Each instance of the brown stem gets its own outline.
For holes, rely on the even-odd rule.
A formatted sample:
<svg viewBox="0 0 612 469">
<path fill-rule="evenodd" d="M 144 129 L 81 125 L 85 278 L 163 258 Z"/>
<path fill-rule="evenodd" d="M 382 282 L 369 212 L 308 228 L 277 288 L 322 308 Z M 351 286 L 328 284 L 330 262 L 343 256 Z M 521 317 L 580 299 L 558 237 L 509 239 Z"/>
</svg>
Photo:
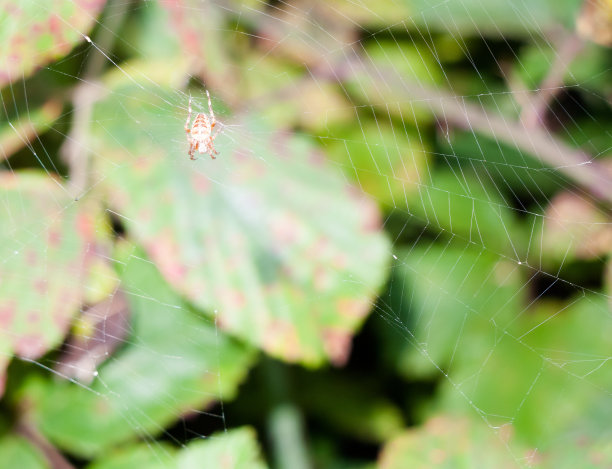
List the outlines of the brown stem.
<svg viewBox="0 0 612 469">
<path fill-rule="evenodd" d="M 69 184 L 71 193 L 76 199 L 83 193 L 87 186 L 88 172 L 88 165 L 89 151 L 87 145 L 89 138 L 89 127 L 94 104 L 99 94 L 99 86 L 92 81 L 87 81 L 80 84 L 74 89 L 72 101 L 74 105 L 72 126 L 60 150 L 63 157 L 69 167 L 70 173 Z"/>
<path fill-rule="evenodd" d="M 566 37 L 561 44 L 549 71 L 536 93 L 528 101 L 521 114 L 521 120 L 526 127 L 530 128 L 537 125 L 544 126 L 544 119 L 549 108 L 551 102 L 563 88 L 564 79 L 570 65 L 576 57 L 584 48 L 584 40 L 573 34 Z"/>
<path fill-rule="evenodd" d="M 100 29 L 95 38 L 96 47 L 91 59 L 87 62 L 81 83 L 75 87 L 72 99 L 74 107 L 72 124 L 71 129 L 61 149 L 62 155 L 69 167 L 70 174 L 69 183 L 71 193 L 77 198 L 86 190 L 88 179 L 89 151 L 87 143 L 89 139 L 89 128 L 94 104 L 100 96 L 100 86 L 96 81 L 106 63 L 107 57 L 99 51 L 110 51 L 116 37 L 116 32 L 119 28 L 128 10 L 130 1 L 115 1 L 108 2 L 104 15 L 100 22 Z"/>
<path fill-rule="evenodd" d="M 525 152 L 566 176 L 571 181 L 578 183 L 592 195 L 608 203 L 612 203 L 612 174 L 608 169 L 582 150 L 571 147 L 556 136 L 542 127 L 527 125 L 523 122 L 517 122 L 499 114 L 486 111 L 483 107 L 469 102 L 463 97 L 454 95 L 448 92 L 431 88 L 405 78 L 395 68 L 376 65 L 361 55 L 358 49 L 343 47 L 334 55 L 328 55 L 329 60 L 321 60 L 310 64 L 309 68 L 314 78 L 341 82 L 348 79 L 356 80 L 365 73 L 378 83 L 383 78 L 386 87 L 390 89 L 399 97 L 405 96 L 414 102 L 415 106 L 428 107 L 439 119 L 504 142 Z M 543 87 L 553 89 L 571 56 L 579 52 L 580 43 L 578 39 L 567 41 Z M 260 18 L 254 15 L 247 15 L 262 31 L 266 31 L 266 38 L 280 41 L 288 32 L 289 25 L 279 23 L 268 17 Z M 545 93 L 535 107 L 546 106 L 551 98 L 550 93 Z M 321 59 L 320 50 L 313 50 L 312 56 Z"/>
<path fill-rule="evenodd" d="M 378 80 L 381 75 L 385 77 L 385 84 L 398 96 L 406 95 L 412 99 L 415 106 L 427 108 L 440 119 L 474 132 L 489 136 L 498 141 L 504 142 L 529 154 L 582 186 L 592 195 L 608 203 L 612 203 L 612 173 L 582 150 L 571 147 L 547 130 L 540 127 L 528 127 L 524 123 L 515 121 L 496 113 L 489 112 L 464 98 L 447 92 L 431 88 L 404 78 L 394 69 L 377 66 L 358 58 L 345 61 L 341 64 L 334 67 L 332 77 L 338 77 L 345 79 L 365 74 Z M 328 68 L 324 73 L 330 73 Z"/>
<path fill-rule="evenodd" d="M 68 461 L 59 450 L 52 445 L 40 434 L 36 428 L 23 419 L 16 425 L 15 429 L 16 433 L 27 439 L 30 443 L 41 451 L 52 469 L 74 469 L 74 466 L 68 462 Z"/>
</svg>

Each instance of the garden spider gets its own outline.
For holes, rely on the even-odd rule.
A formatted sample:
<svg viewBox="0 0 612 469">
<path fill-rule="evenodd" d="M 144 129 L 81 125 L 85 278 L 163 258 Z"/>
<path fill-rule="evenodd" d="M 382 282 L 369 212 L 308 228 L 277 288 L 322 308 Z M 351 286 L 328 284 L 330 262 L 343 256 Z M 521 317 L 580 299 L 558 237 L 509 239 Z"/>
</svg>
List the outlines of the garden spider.
<svg viewBox="0 0 612 469">
<path fill-rule="evenodd" d="M 192 111 L 191 104 L 191 96 L 189 100 L 188 117 L 185 125 L 185 129 L 190 146 L 188 154 L 191 160 L 195 160 L 194 154 L 196 150 L 201 154 L 208 153 L 213 160 L 218 153 L 213 146 L 214 139 L 219 135 L 219 129 L 213 136 L 212 132 L 217 122 L 212 108 L 211 99 L 208 90 L 206 90 L 210 117 L 206 114 L 202 113 L 197 113 L 192 127 L 189 127 L 191 120 Z"/>
</svg>

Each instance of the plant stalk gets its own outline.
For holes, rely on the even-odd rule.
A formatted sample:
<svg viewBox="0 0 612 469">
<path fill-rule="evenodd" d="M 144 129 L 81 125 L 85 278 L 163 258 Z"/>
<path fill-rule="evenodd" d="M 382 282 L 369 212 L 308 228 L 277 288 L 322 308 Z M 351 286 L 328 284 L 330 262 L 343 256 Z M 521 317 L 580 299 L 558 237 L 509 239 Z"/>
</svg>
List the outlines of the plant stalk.
<svg viewBox="0 0 612 469">
<path fill-rule="evenodd" d="M 305 435 L 303 415 L 297 405 L 291 400 L 288 387 L 286 370 L 280 365 L 269 360 L 265 365 L 266 381 L 270 390 L 270 409 L 267 420 L 268 436 L 272 449 L 273 468 L 278 469 L 312 469 L 312 464 L 309 457 Z"/>
</svg>

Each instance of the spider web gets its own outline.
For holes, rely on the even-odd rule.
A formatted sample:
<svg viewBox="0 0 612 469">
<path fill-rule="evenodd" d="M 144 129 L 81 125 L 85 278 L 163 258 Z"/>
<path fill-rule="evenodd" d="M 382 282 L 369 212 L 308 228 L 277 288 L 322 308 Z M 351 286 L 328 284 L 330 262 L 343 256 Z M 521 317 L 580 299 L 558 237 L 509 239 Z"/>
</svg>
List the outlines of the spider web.
<svg viewBox="0 0 612 469">
<path fill-rule="evenodd" d="M 3 236 L 2 263 L 28 262 L 28 246 L 39 242 L 60 219 L 76 212 L 92 215 L 91 227 L 84 239 L 66 238 L 59 263 L 83 243 L 87 263 L 67 265 L 83 293 L 81 313 L 61 351 L 41 356 L 25 346 L 9 370 L 8 395 L 20 371 L 37 369 L 36 378 L 14 385 L 33 401 L 39 432 L 61 449 L 88 460 L 135 434 L 145 442 L 140 450 L 165 468 L 177 448 L 189 449 L 189 439 L 210 440 L 245 423 L 239 411 L 255 385 L 245 377 L 258 362 L 257 347 L 279 359 L 315 366 L 327 361 L 378 377 L 375 369 L 360 368 L 359 356 L 383 363 L 395 379 L 393 394 L 378 385 L 376 398 L 401 406 L 415 421 L 404 441 L 429 435 L 427 425 L 439 417 L 449 429 L 457 422 L 487 431 L 469 441 L 477 449 L 501 446 L 490 465 L 525 466 L 571 460 L 566 453 L 586 440 L 587 453 L 606 441 L 611 407 L 609 263 L 612 178 L 606 158 L 610 151 L 610 51 L 579 38 L 572 30 L 579 5 L 555 6 L 553 2 L 482 2 L 463 0 L 436 2 L 265 2 L 110 2 L 92 31 L 75 29 L 82 39 L 77 47 L 34 77 L 11 83 L 3 91 L 4 118 L 23 149 L 3 162 L 5 174 L 18 175 L 28 166 L 58 177 L 54 187 L 45 189 L 56 202 L 41 220 L 27 219 L 27 206 L 7 196 L 2 209 L 6 218 L 25 221 Z M 260 171 L 262 200 L 286 199 L 286 211 L 308 219 L 329 238 L 342 239 L 357 265 L 326 259 L 315 272 L 296 273 L 324 285 L 338 281 L 345 296 L 365 302 L 371 316 L 355 341 L 352 359 L 349 336 L 360 329 L 365 312 L 340 333 L 312 348 L 294 349 L 271 333 L 261 342 L 248 337 L 249 328 L 256 332 L 261 295 L 233 277 L 233 263 L 249 262 L 247 249 L 224 228 L 237 215 L 253 239 L 280 243 L 294 234 L 293 223 L 275 225 L 243 186 L 251 171 Z M 195 115 L 208 109 L 204 87 L 210 91 L 221 132 L 215 143 L 221 155 L 190 162 L 183 126 L 191 93 Z M 17 123 L 35 120 L 44 77 L 77 83 L 70 108 L 29 138 Z M 172 180 L 173 192 L 167 192 L 163 176 L 149 169 L 159 158 L 165 160 L 165 181 L 187 174 L 207 197 L 197 205 L 183 207 L 181 179 Z M 280 263 L 320 256 L 321 247 L 301 257 L 281 250 L 255 262 L 264 285 Z M 306 315 L 328 299 L 323 289 L 312 298 L 273 305 L 285 314 Z M 103 402 L 120 418 L 101 420 L 104 433 L 78 414 Z M 408 399 L 423 382 L 436 388 L 424 410 Z M 201 226 L 206 252 L 206 269 L 188 235 L 193 226 Z M 213 276 L 237 281 L 243 291 L 218 293 Z M 385 447 L 379 461 L 402 468 L 401 451 Z M 363 235 L 359 222 L 375 223 L 378 212 L 380 230 Z M 369 198 L 345 202 L 347 185 Z M 330 409 L 324 409 L 317 418 L 335 420 Z M 258 433 L 268 456 L 275 449 Z M 306 320 L 295 324 L 299 332 L 312 326 Z M 324 155 L 326 171 L 313 171 Z M 317 218 L 314 211 L 329 212 L 331 218 Z M 71 421 L 81 439 L 69 435 Z M 373 340 L 376 348 L 365 350 L 365 340 Z M 225 313 L 246 310 L 246 318 Z M 55 406 L 67 394 L 73 402 Z M 17 340 L 26 331 L 8 331 Z M 236 398 L 235 417 L 227 409 Z M 314 208 L 295 201 L 312 199 Z M 316 195 L 317 179 L 326 190 Z M 57 262 L 49 255 L 44 270 Z"/>
</svg>

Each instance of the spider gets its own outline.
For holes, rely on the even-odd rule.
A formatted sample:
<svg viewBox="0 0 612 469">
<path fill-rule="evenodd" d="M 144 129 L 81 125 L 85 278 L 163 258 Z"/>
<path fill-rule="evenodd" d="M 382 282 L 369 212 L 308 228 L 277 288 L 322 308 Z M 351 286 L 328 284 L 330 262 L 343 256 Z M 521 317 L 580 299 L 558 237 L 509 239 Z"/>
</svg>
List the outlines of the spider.
<svg viewBox="0 0 612 469">
<path fill-rule="evenodd" d="M 214 139 L 219 135 L 219 129 L 213 136 L 212 132 L 217 122 L 212 108 L 211 99 L 208 90 L 206 90 L 210 117 L 206 114 L 202 113 L 197 113 L 192 127 L 189 127 L 191 120 L 192 111 L 191 104 L 191 96 L 189 100 L 188 117 L 185 125 L 185 129 L 190 146 L 188 154 L 191 160 L 195 160 L 194 154 L 197 150 L 200 154 L 207 153 L 214 159 L 218 153 L 213 146 Z"/>
</svg>

